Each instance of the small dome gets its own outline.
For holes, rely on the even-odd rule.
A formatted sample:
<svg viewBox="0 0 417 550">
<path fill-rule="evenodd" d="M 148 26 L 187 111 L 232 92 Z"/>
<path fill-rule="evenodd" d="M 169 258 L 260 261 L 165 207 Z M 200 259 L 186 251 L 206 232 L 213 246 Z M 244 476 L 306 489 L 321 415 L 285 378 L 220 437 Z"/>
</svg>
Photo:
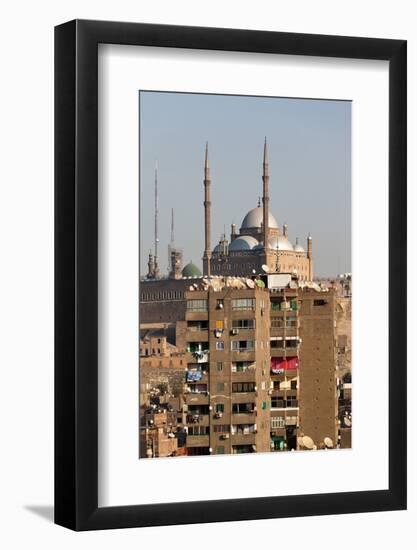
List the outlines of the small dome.
<svg viewBox="0 0 417 550">
<path fill-rule="evenodd" d="M 296 244 L 294 246 L 294 250 L 295 252 L 299 252 L 304 253 L 305 251 L 303 247 L 299 244 L 298 239 L 297 237 L 296 242 Z"/>
<path fill-rule="evenodd" d="M 263 207 L 256 207 L 248 212 L 244 218 L 242 222 L 241 229 L 256 228 L 260 228 L 263 221 Z M 278 228 L 277 222 L 273 215 L 269 212 L 269 227 L 274 228 Z"/>
<path fill-rule="evenodd" d="M 282 236 L 284 235 L 280 235 L 272 238 L 269 240 L 269 244 L 270 248 L 286 251 L 293 251 L 294 249 L 291 243 L 288 239 L 289 238 Z"/>
<path fill-rule="evenodd" d="M 193 262 L 189 262 L 183 269 L 182 272 L 182 276 L 185 277 L 201 277 L 202 275 L 201 271 L 198 268 Z"/>
<path fill-rule="evenodd" d="M 229 251 L 240 251 L 249 250 L 253 249 L 253 247 L 259 244 L 257 240 L 251 236 L 241 236 L 232 241 L 232 242 L 229 247 Z"/>
</svg>

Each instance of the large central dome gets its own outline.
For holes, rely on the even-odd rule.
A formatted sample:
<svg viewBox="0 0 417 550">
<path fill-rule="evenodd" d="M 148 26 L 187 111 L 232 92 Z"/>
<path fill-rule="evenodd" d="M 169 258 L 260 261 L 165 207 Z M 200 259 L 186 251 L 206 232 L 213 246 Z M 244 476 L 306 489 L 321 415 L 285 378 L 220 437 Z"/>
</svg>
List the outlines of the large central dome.
<svg viewBox="0 0 417 550">
<path fill-rule="evenodd" d="M 244 218 L 240 229 L 260 228 L 262 224 L 263 220 L 263 207 L 256 207 L 249 211 Z M 273 215 L 269 212 L 269 227 L 274 228 L 278 228 L 277 222 Z"/>
</svg>

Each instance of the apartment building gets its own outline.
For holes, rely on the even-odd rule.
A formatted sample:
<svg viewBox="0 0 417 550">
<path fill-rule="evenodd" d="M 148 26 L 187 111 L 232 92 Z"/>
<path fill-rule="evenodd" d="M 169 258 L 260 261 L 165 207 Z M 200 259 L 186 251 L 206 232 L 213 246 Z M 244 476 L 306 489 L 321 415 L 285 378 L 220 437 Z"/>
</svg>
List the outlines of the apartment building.
<svg viewBox="0 0 417 550">
<path fill-rule="evenodd" d="M 336 367 L 337 344 L 336 339 L 336 297 L 334 289 L 330 289 L 326 292 L 319 292 L 310 288 L 299 289 L 298 295 L 300 307 L 299 318 L 300 322 L 299 335 L 301 339 L 299 380 L 300 388 L 299 392 L 300 408 L 300 433 L 311 437 L 319 448 L 325 438 L 330 438 L 336 447 L 338 440 L 338 406 L 336 378 L 337 374 Z"/>
<path fill-rule="evenodd" d="M 297 440 L 299 420 L 299 353 L 300 349 L 298 288 L 270 289 L 270 343 L 272 391 L 271 398 L 271 451 L 277 451 L 297 449 Z"/>
<path fill-rule="evenodd" d="M 187 454 L 192 455 L 264 452 L 270 450 L 270 387 L 269 318 L 270 310 L 268 289 L 259 287 L 242 289 L 226 287 L 217 292 L 212 289 L 186 292 L 186 359 L 187 365 L 185 403 L 186 410 Z"/>
</svg>

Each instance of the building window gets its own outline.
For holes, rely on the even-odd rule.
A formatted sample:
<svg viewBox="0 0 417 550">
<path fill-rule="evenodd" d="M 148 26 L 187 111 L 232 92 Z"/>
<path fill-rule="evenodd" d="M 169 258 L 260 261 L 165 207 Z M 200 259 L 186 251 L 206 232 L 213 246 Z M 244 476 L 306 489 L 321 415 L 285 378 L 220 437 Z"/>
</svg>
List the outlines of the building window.
<svg viewBox="0 0 417 550">
<path fill-rule="evenodd" d="M 217 299 L 216 305 L 217 309 L 223 309 L 224 307 L 224 300 L 222 299 Z"/>
<path fill-rule="evenodd" d="M 256 431 L 256 425 L 254 424 L 235 424 L 237 425 L 232 425 L 232 434 L 237 434 L 246 435 L 257 432 Z"/>
<path fill-rule="evenodd" d="M 323 306 L 327 305 L 328 302 L 326 300 L 322 299 L 315 299 L 313 303 L 314 306 Z"/>
<path fill-rule="evenodd" d="M 231 368 L 232 372 L 244 372 L 248 370 L 250 367 L 255 368 L 255 363 L 254 363 L 250 361 L 238 361 L 236 362 L 232 362 L 232 364 Z"/>
<path fill-rule="evenodd" d="M 237 341 L 237 340 L 231 342 L 231 347 L 232 351 L 244 352 L 249 351 L 253 351 L 255 347 L 255 345 L 254 341 L 249 340 L 245 341 Z"/>
<path fill-rule="evenodd" d="M 207 342 L 189 342 L 187 345 L 187 352 L 192 353 L 202 353 L 207 348 L 208 344 Z"/>
<path fill-rule="evenodd" d="M 284 428 L 285 426 L 285 421 L 284 417 L 276 417 L 272 416 L 271 419 L 271 428 L 273 429 Z"/>
<path fill-rule="evenodd" d="M 294 339 L 286 339 L 286 343 L 285 344 L 286 348 L 296 348 L 298 345 L 298 340 Z"/>
<path fill-rule="evenodd" d="M 216 449 L 216 454 L 225 454 L 225 450 L 224 446 L 217 446 Z"/>
<path fill-rule="evenodd" d="M 188 428 L 188 434 L 189 436 L 208 435 L 209 433 L 209 426 L 191 426 L 189 427 Z"/>
<path fill-rule="evenodd" d="M 254 392 L 256 387 L 256 386 L 255 382 L 244 382 L 240 383 L 233 383 L 232 386 L 232 392 L 237 393 L 250 392 Z"/>
<path fill-rule="evenodd" d="M 215 409 L 216 413 L 223 413 L 224 411 L 224 404 L 222 403 L 217 403 Z"/>
<path fill-rule="evenodd" d="M 249 414 L 253 412 L 254 412 L 255 403 L 233 403 L 232 406 L 232 413 L 235 414 Z"/>
<path fill-rule="evenodd" d="M 224 341 L 216 341 L 216 350 L 224 350 Z"/>
<path fill-rule="evenodd" d="M 225 384 L 221 382 L 222 383 L 217 383 L 216 389 L 217 387 L 217 392 L 221 392 L 224 391 L 225 385 Z"/>
<path fill-rule="evenodd" d="M 214 432 L 217 433 L 229 433 L 230 427 L 229 425 L 223 425 L 217 424 L 219 425 L 214 425 Z"/>
<path fill-rule="evenodd" d="M 203 312 L 207 311 L 207 300 L 205 299 L 201 299 L 199 300 L 188 300 L 187 303 L 187 311 L 194 311 Z"/>
<path fill-rule="evenodd" d="M 270 345 L 271 349 L 278 348 L 283 348 L 284 346 L 283 340 L 282 339 L 280 340 L 271 340 Z"/>
<path fill-rule="evenodd" d="M 293 390 L 297 390 L 297 380 L 292 380 L 291 383 L 291 389 Z"/>
<path fill-rule="evenodd" d="M 274 396 L 271 399 L 271 408 L 285 408 L 285 403 L 282 397 L 278 397 Z"/>
<path fill-rule="evenodd" d="M 255 327 L 255 320 L 253 319 L 239 319 L 237 320 L 233 320 L 232 323 L 232 328 L 237 329 L 254 329 Z"/>
<path fill-rule="evenodd" d="M 217 362 L 217 371 L 219 372 L 223 370 L 223 363 L 221 362 Z"/>
<path fill-rule="evenodd" d="M 233 299 L 232 302 L 232 309 L 235 310 L 254 310 L 255 308 L 255 299 L 251 298 L 246 298 L 248 299 Z"/>
</svg>

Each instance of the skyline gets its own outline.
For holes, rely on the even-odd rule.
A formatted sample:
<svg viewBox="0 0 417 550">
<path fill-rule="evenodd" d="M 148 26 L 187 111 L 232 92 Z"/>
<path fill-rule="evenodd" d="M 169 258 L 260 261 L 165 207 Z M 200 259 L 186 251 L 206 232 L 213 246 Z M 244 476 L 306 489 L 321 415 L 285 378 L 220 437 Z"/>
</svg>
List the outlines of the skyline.
<svg viewBox="0 0 417 550">
<path fill-rule="evenodd" d="M 271 197 L 270 210 L 281 226 L 288 223 L 290 240 L 294 245 L 297 236 L 301 245 L 305 248 L 308 234 L 312 234 L 316 276 L 331 276 L 351 271 L 350 255 L 351 151 L 350 143 L 351 103 L 345 101 L 272 98 L 157 92 L 140 92 L 140 159 L 141 199 L 140 212 L 141 276 L 146 275 L 149 250 L 154 248 L 154 177 L 156 161 L 158 166 L 159 216 L 159 235 L 158 252 L 161 275 L 167 275 L 168 246 L 171 238 L 171 208 L 175 216 L 175 245 L 183 250 L 183 264 L 193 261 L 201 270 L 204 247 L 203 188 L 205 145 L 208 141 L 212 184 L 212 249 L 217 244 L 222 233 L 229 237 L 231 223 L 235 223 L 238 231 L 245 214 L 257 205 L 262 192 L 262 154 L 265 135 L 268 141 L 271 182 Z"/>
</svg>

